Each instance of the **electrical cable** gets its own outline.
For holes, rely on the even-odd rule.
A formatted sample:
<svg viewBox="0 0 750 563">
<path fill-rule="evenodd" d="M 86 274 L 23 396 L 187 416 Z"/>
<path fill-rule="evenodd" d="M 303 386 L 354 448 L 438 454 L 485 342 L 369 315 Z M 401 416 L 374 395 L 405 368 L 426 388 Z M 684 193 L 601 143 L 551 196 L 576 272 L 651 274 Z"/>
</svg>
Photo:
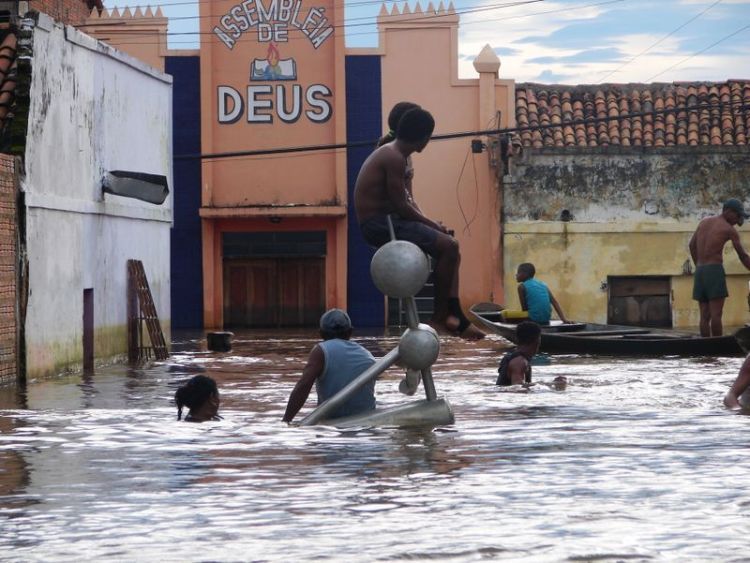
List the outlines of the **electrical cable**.
<svg viewBox="0 0 750 563">
<path fill-rule="evenodd" d="M 447 15 L 459 15 L 490 11 L 501 9 L 518 7 L 523 5 L 544 2 L 548 0 L 515 0 L 517 1 L 471 7 L 461 10 L 456 10 L 450 13 L 413 13 L 414 12 L 405 15 L 414 16 L 399 22 L 416 22 L 444 17 Z M 359 27 L 373 25 L 374 21 L 366 21 L 368 22 L 350 23 L 345 23 L 328 26 L 334 29 L 344 29 L 354 27 Z M 166 32 L 166 36 L 181 35 L 213 36 L 214 32 L 189 31 L 191 32 Z M 143 31 L 122 29 L 117 32 L 125 35 L 130 34 L 134 35 L 141 34 Z M 118 25 L 119 22 L 108 24 L 106 20 L 100 23 L 83 24 L 81 27 L 89 27 L 101 25 Z M 220 17 L 217 15 L 199 16 L 185 16 L 184 19 L 193 19 L 205 17 Z M 372 16 L 363 16 L 355 19 L 364 19 L 373 20 Z M 302 31 L 291 27 L 289 31 Z M 307 39 L 307 36 L 301 38 Z M 294 38 L 290 36 L 290 40 Z M 235 40 L 239 42 L 239 38 Z"/>
<path fill-rule="evenodd" d="M 743 110 L 750 109 L 750 102 L 743 101 L 725 103 L 709 104 L 700 104 L 646 112 L 639 112 L 603 117 L 576 119 L 556 124 L 544 124 L 476 131 L 467 131 L 433 135 L 430 141 L 437 141 L 461 138 L 495 135 L 560 128 L 567 126 L 585 125 L 637 118 L 700 110 L 723 109 L 728 107 Z M 374 147 L 377 143 L 377 139 L 372 140 L 323 145 L 314 145 L 240 151 L 206 154 L 193 154 L 175 155 L 173 160 L 215 160 L 247 156 L 259 156 L 317 152 L 370 146 Z"/>
<path fill-rule="evenodd" d="M 469 146 L 466 153 L 456 184 L 454 191 L 455 191 L 459 211 L 463 220 L 465 225 L 464 232 L 469 223 L 460 200 L 459 192 L 459 188 L 461 180 L 463 176 L 466 164 L 471 153 L 471 146 Z"/>
<path fill-rule="evenodd" d="M 717 0 L 712 4 L 710 5 L 698 14 L 682 24 L 666 35 L 618 67 L 614 70 L 609 72 L 596 81 L 600 83 L 610 76 L 617 73 L 623 68 L 631 63 L 661 43 L 665 40 L 691 23 L 699 18 L 715 6 L 724 0 Z"/>
<path fill-rule="evenodd" d="M 571 6 L 561 9 L 548 10 L 495 18 L 487 18 L 475 21 L 468 21 L 461 24 L 462 28 L 470 25 L 483 24 L 491 22 L 507 21 L 511 20 L 563 12 L 567 13 L 573 11 L 599 6 L 624 2 L 629 0 L 600 0 L 602 1 L 593 2 L 586 4 Z M 134 41 L 132 42 L 118 42 L 118 45 L 160 45 L 160 41 Z M 369 31 L 350 33 L 345 33 L 345 37 L 350 37 L 380 34 L 380 30 Z M 196 41 L 171 41 L 169 45 L 195 45 Z M 246 39 L 238 38 L 235 43 L 255 42 L 255 38 L 248 38 Z M 406 32 L 411 31 L 410 29 L 389 28 L 387 32 Z M 196 32 L 173 32 L 172 35 L 194 35 Z M 437 14 L 431 17 L 442 17 L 455 14 Z M 299 40 L 303 38 L 300 37 L 293 36 L 289 39 Z M 404 20 L 402 18 L 401 23 L 412 21 L 412 19 Z M 196 33 L 205 35 L 206 33 L 198 32 Z M 339 36 L 334 32 L 333 37 Z M 369 25 L 376 25 L 374 21 Z M 341 27 L 347 27 L 344 23 Z M 208 35 L 213 36 L 212 31 Z M 456 14 L 461 15 L 457 11 Z"/>
<path fill-rule="evenodd" d="M 691 59 L 707 51 L 728 39 L 750 28 L 750 23 L 741 28 L 722 38 L 701 50 L 696 52 L 679 62 L 674 64 L 649 78 L 645 82 L 651 82 L 655 78 L 676 67 L 681 65 Z"/>
</svg>

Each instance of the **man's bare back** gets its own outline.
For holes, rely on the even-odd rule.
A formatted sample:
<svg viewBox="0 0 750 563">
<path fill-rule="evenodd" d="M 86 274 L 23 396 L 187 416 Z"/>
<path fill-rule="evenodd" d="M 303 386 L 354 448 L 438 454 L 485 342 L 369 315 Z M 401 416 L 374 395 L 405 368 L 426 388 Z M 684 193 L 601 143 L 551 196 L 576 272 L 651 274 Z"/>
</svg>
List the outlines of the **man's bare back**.
<svg viewBox="0 0 750 563">
<path fill-rule="evenodd" d="M 726 273 L 723 266 L 723 253 L 726 242 L 731 241 L 739 259 L 746 268 L 750 269 L 750 257 L 741 244 L 739 234 L 733 225 L 742 225 L 745 219 L 749 217 L 740 201 L 735 199 L 729 199 L 724 204 L 721 214 L 704 219 L 700 222 L 689 243 L 690 254 L 696 266 L 693 288 L 693 299 L 699 302 L 700 322 L 700 332 L 703 337 L 723 335 L 722 319 L 724 303 L 729 294 L 726 282 Z"/>
<path fill-rule="evenodd" d="M 690 242 L 690 252 L 696 266 L 711 264 L 722 264 L 724 247 L 727 241 L 731 241 L 740 259 L 746 267 L 750 268 L 750 258 L 742 246 L 738 232 L 726 219 L 723 214 L 704 218 L 699 224 Z"/>
<path fill-rule="evenodd" d="M 396 141 L 384 145 L 374 151 L 362 165 L 355 185 L 354 196 L 355 211 L 360 225 L 372 218 L 396 213 L 402 219 L 422 223 L 442 233 L 446 232 L 445 228 L 438 223 L 427 218 L 412 199 L 409 188 L 410 173 L 408 156 L 413 152 Z"/>
<path fill-rule="evenodd" d="M 388 143 L 374 151 L 366 160 L 361 168 L 355 185 L 354 196 L 354 205 L 358 220 L 360 224 L 377 215 L 384 215 L 397 212 L 395 204 L 390 200 L 387 189 L 389 173 L 398 176 L 400 168 L 405 183 L 406 159 L 395 147 L 393 143 Z"/>
</svg>

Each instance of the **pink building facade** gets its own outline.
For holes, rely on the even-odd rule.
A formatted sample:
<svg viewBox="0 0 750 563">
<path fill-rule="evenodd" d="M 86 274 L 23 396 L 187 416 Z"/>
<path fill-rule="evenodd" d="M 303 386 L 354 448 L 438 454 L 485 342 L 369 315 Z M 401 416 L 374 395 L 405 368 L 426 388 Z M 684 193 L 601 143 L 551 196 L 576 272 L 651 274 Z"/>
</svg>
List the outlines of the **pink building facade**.
<svg viewBox="0 0 750 563">
<path fill-rule="evenodd" d="M 192 131 L 181 117 L 175 121 L 175 232 L 200 216 L 200 233 L 194 237 L 175 236 L 173 269 L 186 270 L 199 259 L 200 275 L 174 275 L 173 306 L 192 306 L 184 296 L 201 284 L 202 309 L 180 323 L 181 314 L 174 315 L 176 325 L 205 327 L 314 326 L 320 313 L 329 307 L 347 308 L 358 326 L 383 326 L 389 322 L 387 301 L 374 287 L 368 274 L 372 250 L 362 241 L 351 204 L 358 168 L 386 129 L 387 114 L 394 103 L 409 99 L 429 110 L 436 119 L 435 135 L 477 131 L 513 125 L 514 81 L 498 78 L 500 61 L 488 46 L 475 59 L 478 79 L 458 79 L 458 17 L 452 7 L 412 11 L 406 6 L 378 16 L 379 44 L 376 49 L 344 49 L 343 12 L 330 0 L 302 0 L 298 2 L 256 2 L 252 3 L 216 2 L 201 4 L 201 45 L 199 51 L 163 51 L 159 41 L 151 41 L 153 53 L 132 52 L 138 58 L 162 57 L 175 77 L 175 96 L 180 96 L 181 70 L 195 60 L 199 73 L 200 168 L 177 152 L 182 138 Z M 502 299 L 501 195 L 497 137 L 466 136 L 447 140 L 435 140 L 415 159 L 414 195 L 426 214 L 452 228 L 461 246 L 461 298 L 465 308 L 475 302 Z M 149 33 L 160 34 L 161 13 L 116 14 L 128 24 Z M 256 155 L 252 151 L 359 143 L 348 148 Z M 96 27 L 94 17 L 88 25 L 99 34 L 106 28 L 112 43 L 127 51 L 135 48 L 120 40 L 111 25 Z M 471 151 L 471 139 L 482 141 L 482 153 Z M 200 205 L 180 205 L 183 199 L 200 200 Z M 118 19 L 105 13 L 109 25 Z"/>
</svg>

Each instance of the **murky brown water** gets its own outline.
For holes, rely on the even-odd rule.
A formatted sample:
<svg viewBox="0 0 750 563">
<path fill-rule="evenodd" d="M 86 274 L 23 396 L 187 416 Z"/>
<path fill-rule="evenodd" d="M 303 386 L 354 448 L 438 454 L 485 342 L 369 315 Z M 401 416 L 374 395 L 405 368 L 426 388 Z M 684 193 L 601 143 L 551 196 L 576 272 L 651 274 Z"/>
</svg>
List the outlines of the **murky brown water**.
<svg viewBox="0 0 750 563">
<path fill-rule="evenodd" d="M 573 561 L 662 560 L 721 561 L 746 560 L 750 419 L 725 411 L 720 402 L 742 359 L 617 359 L 558 357 L 534 369 L 538 382 L 567 374 L 571 383 L 563 393 L 540 386 L 527 393 L 502 390 L 493 385 L 503 340 L 491 338 L 477 344 L 447 338 L 434 372 L 439 395 L 447 395 L 456 412 L 456 425 L 427 432 L 384 429 L 341 431 L 329 428 L 291 428 L 280 422 L 288 395 L 316 338 L 312 333 L 238 334 L 231 355 L 202 352 L 199 337 L 178 339 L 172 360 L 144 371 L 112 366 L 84 379 L 80 375 L 29 385 L 27 390 L 0 388 L 0 559 L 17 561 L 144 560 L 192 561 L 309 560 L 369 561 L 402 559 Z M 170 400 L 178 383 L 199 372 L 216 377 L 222 392 L 222 423 L 180 424 Z M 409 400 L 397 392 L 400 373 L 392 370 L 377 385 L 379 404 L 390 405 Z M 362 342 L 378 356 L 395 346 L 396 338 L 370 338 Z"/>
</svg>

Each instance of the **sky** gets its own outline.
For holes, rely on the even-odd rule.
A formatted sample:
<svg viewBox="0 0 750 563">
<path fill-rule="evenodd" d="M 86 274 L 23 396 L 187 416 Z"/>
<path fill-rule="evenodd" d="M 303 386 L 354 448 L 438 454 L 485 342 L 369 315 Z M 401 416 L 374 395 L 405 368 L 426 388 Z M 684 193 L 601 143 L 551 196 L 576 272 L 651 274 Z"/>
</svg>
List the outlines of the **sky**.
<svg viewBox="0 0 750 563">
<path fill-rule="evenodd" d="M 493 48 L 501 60 L 500 77 L 523 82 L 554 84 L 641 83 L 683 81 L 723 81 L 729 79 L 750 79 L 750 0 L 484 0 L 453 0 L 454 7 L 460 15 L 459 40 L 459 76 L 463 78 L 477 77 L 471 62 L 487 43 Z M 160 5 L 164 14 L 169 18 L 170 48 L 198 48 L 198 2 L 182 0 L 151 0 L 150 6 Z M 376 47 L 378 39 L 375 22 L 381 3 L 373 0 L 346 0 L 346 47 Z M 106 8 L 144 5 L 144 0 L 104 0 Z M 425 9 L 429 0 L 420 0 L 421 7 Z M 386 2 L 389 11 L 394 2 Z M 417 0 L 410 0 L 412 10 Z M 405 2 L 397 2 L 401 9 Z"/>
</svg>

